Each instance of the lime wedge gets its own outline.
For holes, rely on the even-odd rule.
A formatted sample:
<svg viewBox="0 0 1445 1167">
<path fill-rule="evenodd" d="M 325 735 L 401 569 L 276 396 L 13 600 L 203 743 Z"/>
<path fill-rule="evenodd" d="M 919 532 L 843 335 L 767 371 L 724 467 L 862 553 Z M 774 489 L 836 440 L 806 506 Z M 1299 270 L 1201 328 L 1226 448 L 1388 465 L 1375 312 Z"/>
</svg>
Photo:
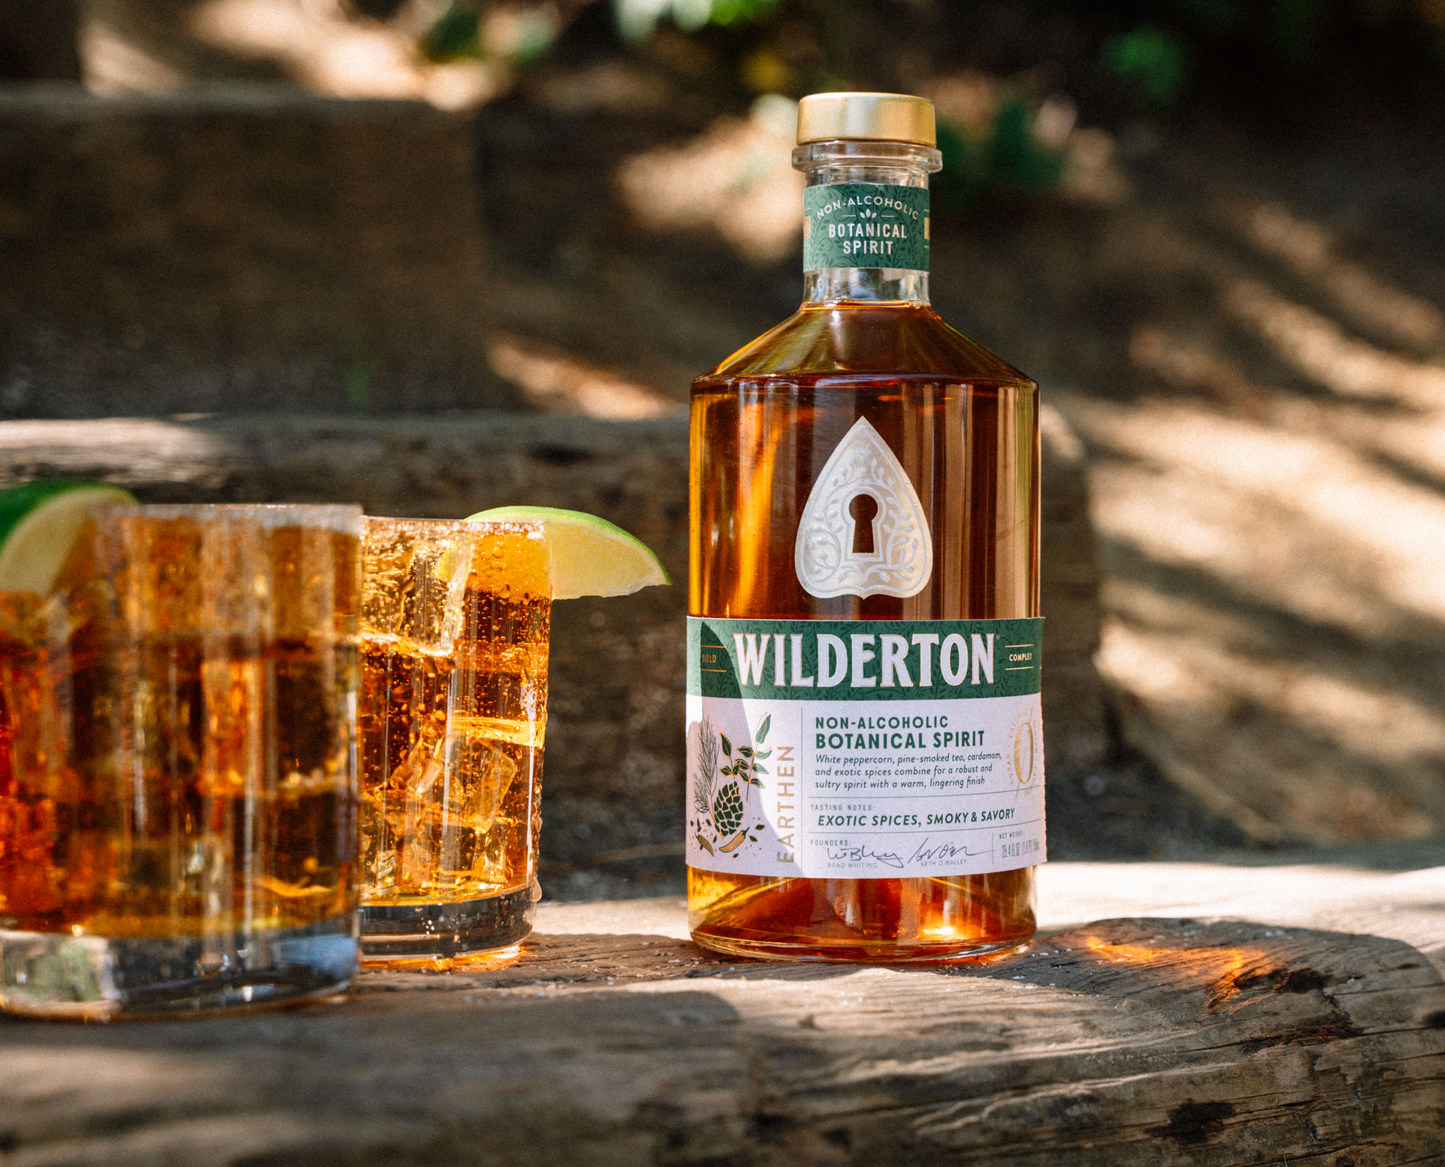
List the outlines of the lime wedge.
<svg viewBox="0 0 1445 1167">
<path fill-rule="evenodd" d="M 54 479 L 37 481 L 0 491 L 0 591 L 48 594 L 89 514 L 97 507 L 137 502 L 129 492 L 117 487 L 79 479 Z"/>
<path fill-rule="evenodd" d="M 657 557 L 642 541 L 602 518 L 584 512 L 537 506 L 508 506 L 469 515 L 468 520 L 538 522 L 545 525 L 550 546 L 553 599 L 567 599 L 585 596 L 614 596 L 632 593 L 642 588 L 672 582 Z"/>
</svg>

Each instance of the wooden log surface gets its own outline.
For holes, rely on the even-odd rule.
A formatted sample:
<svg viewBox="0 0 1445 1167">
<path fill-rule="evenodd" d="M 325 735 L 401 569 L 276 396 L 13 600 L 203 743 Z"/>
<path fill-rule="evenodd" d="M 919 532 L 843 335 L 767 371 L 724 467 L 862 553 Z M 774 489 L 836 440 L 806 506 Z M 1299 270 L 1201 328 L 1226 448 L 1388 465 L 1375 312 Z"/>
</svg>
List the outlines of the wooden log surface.
<svg viewBox="0 0 1445 1167">
<path fill-rule="evenodd" d="M 541 905 L 537 932 L 517 961 L 450 974 L 364 974 L 351 994 L 289 1012 L 182 1023 L 95 1027 L 13 1020 L 0 1024 L 0 1161 L 7 1167 L 95 1164 L 1035 1164 L 1305 1164 L 1358 1167 L 1445 1162 L 1445 866 L 1390 874 L 1341 865 L 1236 867 L 1201 864 L 1054 864 L 1042 869 L 1042 937 L 1029 953 L 990 965 L 899 968 L 768 964 L 715 958 L 690 945 L 679 899 Z"/>
</svg>

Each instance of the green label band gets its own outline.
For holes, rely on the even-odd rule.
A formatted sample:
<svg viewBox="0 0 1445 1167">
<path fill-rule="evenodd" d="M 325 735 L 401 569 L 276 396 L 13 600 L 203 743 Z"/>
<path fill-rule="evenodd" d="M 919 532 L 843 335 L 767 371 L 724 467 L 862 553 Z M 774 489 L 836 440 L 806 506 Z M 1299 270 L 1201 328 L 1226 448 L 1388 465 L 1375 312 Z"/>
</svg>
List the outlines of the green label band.
<svg viewBox="0 0 1445 1167">
<path fill-rule="evenodd" d="M 878 702 L 1016 696 L 1040 693 L 1042 619 L 947 621 L 902 621 L 741 620 L 688 617 L 688 693 L 706 697 L 778 698 L 796 701 L 857 701 Z"/>
<path fill-rule="evenodd" d="M 805 188 L 804 271 L 828 268 L 888 268 L 927 272 L 929 268 L 929 193 L 926 187 L 860 183 L 827 185 Z"/>
</svg>

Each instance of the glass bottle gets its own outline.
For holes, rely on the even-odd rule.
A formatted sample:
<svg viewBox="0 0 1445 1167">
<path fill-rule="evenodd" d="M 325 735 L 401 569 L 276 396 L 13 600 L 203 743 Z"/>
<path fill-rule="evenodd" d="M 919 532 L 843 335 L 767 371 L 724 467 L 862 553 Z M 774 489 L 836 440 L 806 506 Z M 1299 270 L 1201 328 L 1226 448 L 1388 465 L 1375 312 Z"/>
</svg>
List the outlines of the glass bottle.
<svg viewBox="0 0 1445 1167">
<path fill-rule="evenodd" d="M 940 168 L 931 103 L 901 94 L 828 93 L 802 99 L 794 165 L 805 173 L 805 299 L 798 312 L 694 381 L 692 389 L 687 828 L 690 926 L 697 943 L 745 956 L 891 962 L 969 958 L 1016 949 L 1034 933 L 1034 864 L 1044 860 L 1042 742 L 1039 714 L 1038 389 L 1030 379 L 946 324 L 928 304 L 928 174 Z"/>
</svg>

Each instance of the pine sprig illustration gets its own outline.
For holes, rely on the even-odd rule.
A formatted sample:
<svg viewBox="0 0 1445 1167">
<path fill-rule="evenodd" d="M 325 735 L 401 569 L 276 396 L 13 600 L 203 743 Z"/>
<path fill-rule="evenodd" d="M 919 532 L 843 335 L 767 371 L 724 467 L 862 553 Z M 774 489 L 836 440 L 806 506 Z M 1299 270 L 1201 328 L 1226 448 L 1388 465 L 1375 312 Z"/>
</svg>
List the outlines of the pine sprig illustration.
<svg viewBox="0 0 1445 1167">
<path fill-rule="evenodd" d="M 710 721 L 704 718 L 699 726 L 700 744 L 698 770 L 694 790 L 695 809 L 703 819 L 710 817 L 715 777 L 718 772 L 718 738 Z"/>
</svg>

